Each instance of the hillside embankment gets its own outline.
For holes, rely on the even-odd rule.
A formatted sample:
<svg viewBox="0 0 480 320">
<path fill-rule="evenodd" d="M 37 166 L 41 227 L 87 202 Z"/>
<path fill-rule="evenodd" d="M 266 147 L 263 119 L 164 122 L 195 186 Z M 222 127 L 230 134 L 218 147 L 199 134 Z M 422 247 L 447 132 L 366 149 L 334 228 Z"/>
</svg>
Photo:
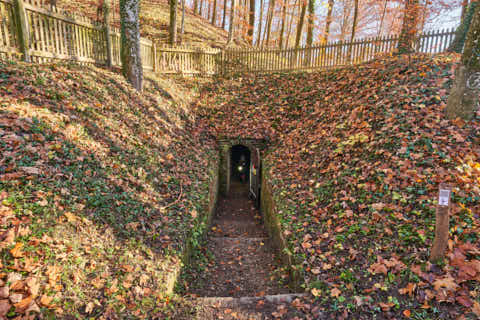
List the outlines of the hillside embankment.
<svg viewBox="0 0 480 320">
<path fill-rule="evenodd" d="M 424 55 L 381 58 L 362 65 L 324 72 L 259 75 L 248 75 L 214 83 L 206 87 L 196 110 L 202 116 L 201 122 L 213 135 L 225 139 L 237 137 L 267 139 L 271 146 L 264 156 L 264 180 L 269 184 L 276 207 L 276 214 L 296 268 L 311 296 L 305 300 L 297 300 L 283 309 L 288 316 L 364 319 L 380 318 L 453 319 L 462 316 L 473 319 L 480 315 L 479 293 L 480 267 L 480 188 L 479 116 L 467 124 L 460 120 L 448 121 L 443 114 L 458 57 L 453 55 L 428 56 Z M 435 214 L 440 182 L 453 186 L 448 250 L 445 261 L 439 264 L 427 262 L 434 235 Z"/>
</svg>

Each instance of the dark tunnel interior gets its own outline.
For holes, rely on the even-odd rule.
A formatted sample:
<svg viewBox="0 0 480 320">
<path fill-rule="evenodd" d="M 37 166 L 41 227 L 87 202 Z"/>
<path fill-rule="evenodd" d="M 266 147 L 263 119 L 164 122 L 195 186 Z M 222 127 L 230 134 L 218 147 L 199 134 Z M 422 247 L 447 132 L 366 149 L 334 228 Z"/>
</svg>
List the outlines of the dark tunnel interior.
<svg viewBox="0 0 480 320">
<path fill-rule="evenodd" d="M 236 145 L 231 148 L 231 172 L 232 180 L 242 182 L 247 184 L 249 179 L 250 161 L 250 149 L 242 145 Z"/>
</svg>

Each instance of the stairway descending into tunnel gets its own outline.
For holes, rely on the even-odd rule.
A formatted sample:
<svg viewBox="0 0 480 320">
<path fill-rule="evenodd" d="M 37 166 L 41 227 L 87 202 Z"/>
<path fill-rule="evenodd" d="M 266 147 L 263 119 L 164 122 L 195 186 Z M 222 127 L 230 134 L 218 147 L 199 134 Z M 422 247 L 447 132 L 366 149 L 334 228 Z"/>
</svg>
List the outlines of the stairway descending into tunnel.
<svg viewBox="0 0 480 320">
<path fill-rule="evenodd" d="M 203 257 L 209 256 L 210 258 L 204 267 L 194 274 L 190 275 L 191 281 L 188 293 L 196 297 L 197 310 L 196 319 L 270 319 L 272 314 L 281 304 L 289 303 L 301 294 L 291 294 L 288 287 L 288 277 L 282 273 L 279 262 L 275 257 L 273 246 L 268 237 L 263 226 L 261 217 L 252 200 L 248 199 L 248 190 L 247 186 L 238 182 L 233 182 L 229 196 L 220 199 L 206 245 L 203 249 Z M 192 261 L 192 265 L 201 265 L 201 261 Z"/>
</svg>

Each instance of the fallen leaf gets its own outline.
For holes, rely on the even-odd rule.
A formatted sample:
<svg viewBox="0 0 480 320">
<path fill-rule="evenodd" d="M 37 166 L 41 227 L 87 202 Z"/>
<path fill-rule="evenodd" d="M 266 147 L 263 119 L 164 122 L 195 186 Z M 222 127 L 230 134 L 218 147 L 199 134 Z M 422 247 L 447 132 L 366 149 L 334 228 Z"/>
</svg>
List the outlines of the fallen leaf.
<svg viewBox="0 0 480 320">
<path fill-rule="evenodd" d="M 44 294 L 41 298 L 40 301 L 41 305 L 46 306 L 44 307 L 50 308 L 52 307 L 51 302 L 53 301 L 53 297 L 52 296 L 48 296 Z"/>
<path fill-rule="evenodd" d="M 444 278 L 435 280 L 433 284 L 434 287 L 436 291 L 438 291 L 443 288 L 447 289 L 449 291 L 455 291 L 458 287 L 459 286 L 455 283 L 455 279 L 453 278 L 450 275 Z"/>
<path fill-rule="evenodd" d="M 14 248 L 11 249 L 10 252 L 14 258 L 19 258 L 23 257 L 24 254 L 22 250 L 23 246 L 23 243 L 19 242 L 17 242 Z"/>
<path fill-rule="evenodd" d="M 31 303 L 34 297 L 30 296 L 26 298 L 25 298 L 19 302 L 15 304 L 14 303 L 15 311 L 20 313 L 24 311 L 28 308 Z"/>
<path fill-rule="evenodd" d="M 337 288 L 333 288 L 330 293 L 331 296 L 334 297 L 339 297 L 341 293 L 341 291 Z"/>
<path fill-rule="evenodd" d="M 11 307 L 10 303 L 9 303 L 8 299 L 4 299 L 6 300 L 0 300 L 0 317 L 5 317 L 6 315 L 9 311 Z"/>
</svg>

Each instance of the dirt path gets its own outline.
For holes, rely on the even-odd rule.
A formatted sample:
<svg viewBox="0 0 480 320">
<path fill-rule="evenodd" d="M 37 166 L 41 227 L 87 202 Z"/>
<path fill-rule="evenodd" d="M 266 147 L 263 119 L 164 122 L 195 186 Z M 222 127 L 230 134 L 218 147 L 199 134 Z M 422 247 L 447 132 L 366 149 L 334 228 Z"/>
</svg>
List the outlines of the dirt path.
<svg viewBox="0 0 480 320">
<path fill-rule="evenodd" d="M 275 311 L 278 302 L 287 302 L 292 297 L 281 295 L 290 293 L 287 285 L 288 279 L 276 260 L 273 248 L 264 229 L 259 211 L 255 208 L 253 202 L 248 197 L 248 190 L 246 185 L 232 184 L 231 192 L 228 197 L 220 199 L 207 242 L 201 253 L 192 262 L 188 277 L 190 281 L 186 290 L 188 294 L 198 298 L 198 306 L 197 319 L 268 319 L 268 315 Z"/>
</svg>

